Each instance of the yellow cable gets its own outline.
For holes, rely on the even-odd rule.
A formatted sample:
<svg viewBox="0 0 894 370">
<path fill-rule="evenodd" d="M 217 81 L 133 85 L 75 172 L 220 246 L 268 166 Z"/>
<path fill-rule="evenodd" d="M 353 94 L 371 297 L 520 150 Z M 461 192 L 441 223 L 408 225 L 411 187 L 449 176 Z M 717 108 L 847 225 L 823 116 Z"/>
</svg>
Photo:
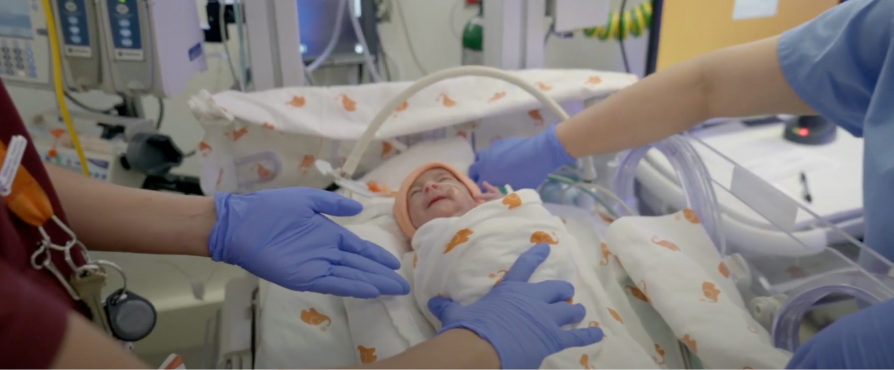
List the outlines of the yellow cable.
<svg viewBox="0 0 894 370">
<path fill-rule="evenodd" d="M 65 98 L 64 93 L 62 64 L 57 29 L 52 11 L 50 0 L 42 0 L 47 26 L 50 44 L 50 49 L 52 57 L 52 63 L 54 79 L 54 85 L 56 96 L 62 117 L 65 123 L 81 164 L 82 169 L 84 174 L 89 177 L 90 175 L 88 163 L 72 120 Z"/>
</svg>

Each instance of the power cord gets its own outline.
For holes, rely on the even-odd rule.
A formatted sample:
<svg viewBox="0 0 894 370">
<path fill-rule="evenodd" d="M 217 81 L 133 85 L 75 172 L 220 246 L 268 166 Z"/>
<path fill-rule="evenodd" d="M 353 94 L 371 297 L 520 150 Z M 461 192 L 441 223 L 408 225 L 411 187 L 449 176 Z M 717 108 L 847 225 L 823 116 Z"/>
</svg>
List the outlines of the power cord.
<svg viewBox="0 0 894 370">
<path fill-rule="evenodd" d="M 91 107 L 85 104 L 74 97 L 68 92 L 64 92 L 64 97 L 71 101 L 75 105 L 89 112 L 100 114 L 109 114 L 115 111 L 115 106 L 104 110 Z"/>
<path fill-rule="evenodd" d="M 629 63 L 624 42 L 624 37 L 619 36 L 617 39 L 619 44 L 622 58 L 626 74 L 627 73 L 631 73 L 631 69 Z M 622 0 L 620 7 L 620 27 L 622 30 L 625 29 L 625 25 L 626 19 L 625 15 L 627 0 Z"/>
<path fill-rule="evenodd" d="M 408 22 L 408 18 L 405 15 L 403 9 L 402 4 L 400 0 L 395 0 L 394 2 L 395 8 L 398 12 L 401 18 L 401 22 L 403 30 L 404 37 L 410 52 L 415 65 L 420 72 L 424 75 L 429 75 L 428 71 L 423 67 L 419 59 L 413 44 L 411 40 L 407 22 Z"/>
<path fill-rule="evenodd" d="M 156 121 L 156 130 L 160 132 L 160 130 L 165 113 L 165 105 L 163 99 L 159 97 L 156 97 L 158 103 L 159 109 L 158 115 Z"/>
</svg>

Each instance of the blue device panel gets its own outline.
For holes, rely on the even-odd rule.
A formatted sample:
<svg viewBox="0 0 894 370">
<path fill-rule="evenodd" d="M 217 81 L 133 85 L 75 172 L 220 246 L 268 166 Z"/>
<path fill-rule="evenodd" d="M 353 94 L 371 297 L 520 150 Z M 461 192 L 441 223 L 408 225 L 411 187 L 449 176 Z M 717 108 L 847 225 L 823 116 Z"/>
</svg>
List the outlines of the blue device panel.
<svg viewBox="0 0 894 370">
<path fill-rule="evenodd" d="M 85 0 L 57 0 L 58 7 L 61 20 L 61 25 L 63 33 L 64 43 L 71 46 L 90 46 L 90 37 L 88 23 L 88 17 Z"/>
<path fill-rule="evenodd" d="M 115 48 L 120 49 L 139 50 L 143 49 L 141 36 L 140 21 L 140 3 L 136 0 L 106 0 L 108 5 L 111 29 Z"/>
</svg>

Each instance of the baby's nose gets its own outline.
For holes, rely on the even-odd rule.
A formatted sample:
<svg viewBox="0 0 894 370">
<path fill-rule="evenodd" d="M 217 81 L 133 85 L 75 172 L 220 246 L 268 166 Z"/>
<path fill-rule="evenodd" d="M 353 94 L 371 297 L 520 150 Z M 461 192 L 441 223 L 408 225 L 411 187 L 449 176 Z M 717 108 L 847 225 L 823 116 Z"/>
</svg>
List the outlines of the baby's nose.
<svg viewBox="0 0 894 370">
<path fill-rule="evenodd" d="M 438 183 L 437 183 L 433 181 L 429 181 L 425 183 L 424 187 L 424 191 L 427 192 L 429 191 L 438 189 L 439 187 Z"/>
</svg>

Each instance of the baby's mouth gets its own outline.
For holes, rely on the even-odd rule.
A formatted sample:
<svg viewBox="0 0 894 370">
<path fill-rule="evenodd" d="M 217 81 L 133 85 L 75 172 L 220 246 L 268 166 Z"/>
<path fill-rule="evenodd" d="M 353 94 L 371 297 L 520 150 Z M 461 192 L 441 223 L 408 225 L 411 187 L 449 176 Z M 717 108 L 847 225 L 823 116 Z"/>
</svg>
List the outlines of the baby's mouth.
<svg viewBox="0 0 894 370">
<path fill-rule="evenodd" d="M 428 204 L 428 207 L 430 207 L 435 203 L 441 200 L 447 199 L 445 198 L 447 197 L 443 195 L 439 195 L 434 197 L 433 197 Z"/>
</svg>

